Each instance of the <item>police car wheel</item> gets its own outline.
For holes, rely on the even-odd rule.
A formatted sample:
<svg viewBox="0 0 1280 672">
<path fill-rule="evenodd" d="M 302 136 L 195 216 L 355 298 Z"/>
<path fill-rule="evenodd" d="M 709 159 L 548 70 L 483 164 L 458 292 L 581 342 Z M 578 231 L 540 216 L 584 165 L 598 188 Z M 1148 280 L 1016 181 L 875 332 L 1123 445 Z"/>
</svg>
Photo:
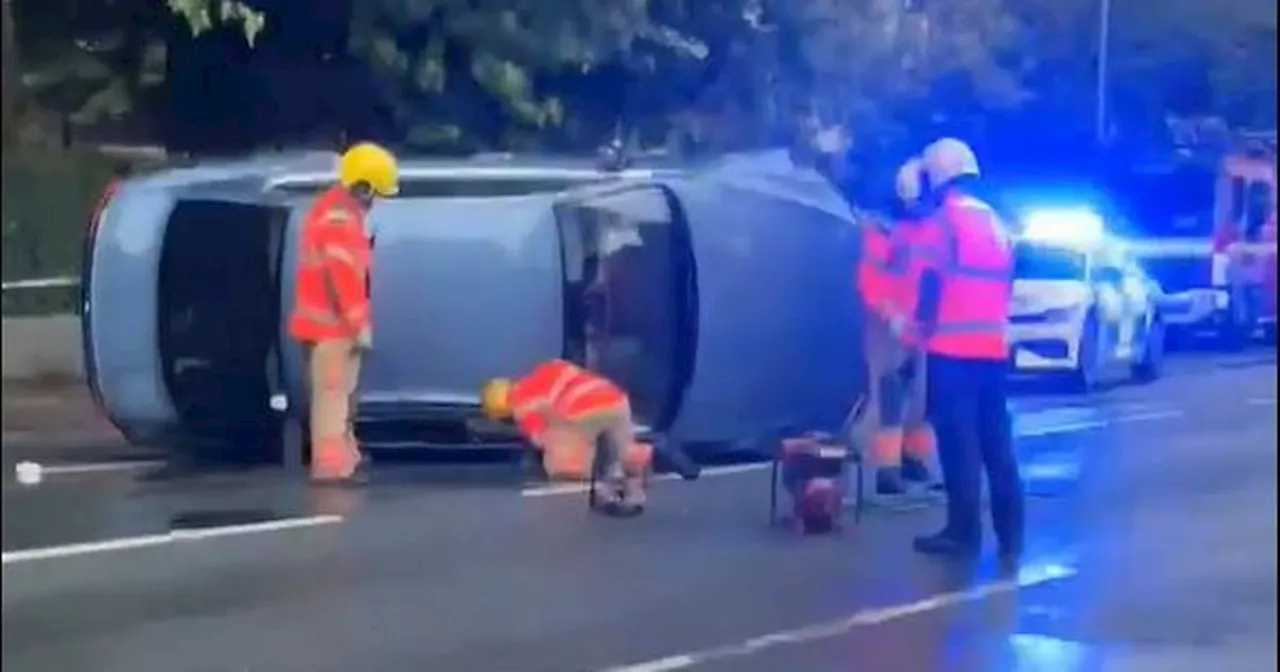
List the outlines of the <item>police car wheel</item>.
<svg viewBox="0 0 1280 672">
<path fill-rule="evenodd" d="M 1081 331 L 1080 341 L 1077 347 L 1077 361 L 1075 370 L 1071 373 L 1071 387 L 1078 393 L 1088 393 L 1097 388 L 1099 380 L 1099 367 L 1098 329 L 1095 316 L 1089 314 Z"/>
<path fill-rule="evenodd" d="M 1149 382 L 1160 378 L 1163 364 L 1166 333 L 1163 322 L 1157 319 L 1153 323 L 1144 343 L 1142 357 L 1135 365 L 1133 371 L 1134 376 L 1138 381 Z"/>
</svg>

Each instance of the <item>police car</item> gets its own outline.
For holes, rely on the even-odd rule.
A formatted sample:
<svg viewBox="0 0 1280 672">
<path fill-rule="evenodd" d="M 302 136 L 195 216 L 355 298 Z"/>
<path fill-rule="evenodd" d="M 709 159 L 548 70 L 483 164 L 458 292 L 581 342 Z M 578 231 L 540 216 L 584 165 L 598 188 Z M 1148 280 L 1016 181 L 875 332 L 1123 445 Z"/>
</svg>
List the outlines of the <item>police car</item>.
<svg viewBox="0 0 1280 672">
<path fill-rule="evenodd" d="M 1148 382 L 1160 376 L 1164 350 L 1164 324 L 1158 309 L 1160 288 L 1133 260 L 1123 243 L 1107 235 L 1100 216 L 1085 209 L 1032 212 L 1023 217 L 1015 245 L 1016 262 L 1010 323 L 1010 363 L 1016 374 L 1065 376 L 1078 391 L 1088 391 L 1117 373 Z"/>
</svg>

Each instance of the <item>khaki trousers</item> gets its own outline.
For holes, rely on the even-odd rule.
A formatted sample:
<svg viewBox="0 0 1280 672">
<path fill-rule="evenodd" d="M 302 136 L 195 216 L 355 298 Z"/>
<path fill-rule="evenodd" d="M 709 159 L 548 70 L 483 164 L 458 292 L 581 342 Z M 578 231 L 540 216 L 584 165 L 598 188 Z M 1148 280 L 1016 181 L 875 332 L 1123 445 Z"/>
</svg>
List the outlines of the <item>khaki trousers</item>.
<svg viewBox="0 0 1280 672">
<path fill-rule="evenodd" d="M 549 475 L 553 477 L 559 472 L 569 475 L 572 470 L 584 476 L 587 469 L 593 469 L 604 484 L 616 488 L 621 486 L 623 499 L 630 504 L 643 504 L 645 499 L 645 478 L 652 460 L 651 447 L 637 445 L 629 403 L 618 407 L 569 422 L 551 418 L 544 443 L 544 464 Z M 582 466 L 581 470 L 556 468 L 569 462 Z M 597 443 L 601 450 L 596 454 Z"/>
<path fill-rule="evenodd" d="M 916 459 L 928 460 L 933 454 L 933 435 L 926 418 L 927 377 L 924 354 L 907 349 L 879 316 L 867 310 L 864 328 L 864 345 L 868 376 L 869 403 L 867 413 L 874 426 L 871 442 L 872 459 L 877 467 L 899 466 L 904 453 Z M 913 374 L 905 377 L 899 371 L 909 363 Z"/>
<path fill-rule="evenodd" d="M 310 391 L 310 411 L 309 424 L 312 446 L 311 474 L 314 479 L 344 478 L 350 476 L 359 464 L 361 457 L 354 431 L 354 397 L 358 381 L 362 353 L 353 339 L 332 339 L 306 344 L 305 351 Z"/>
</svg>

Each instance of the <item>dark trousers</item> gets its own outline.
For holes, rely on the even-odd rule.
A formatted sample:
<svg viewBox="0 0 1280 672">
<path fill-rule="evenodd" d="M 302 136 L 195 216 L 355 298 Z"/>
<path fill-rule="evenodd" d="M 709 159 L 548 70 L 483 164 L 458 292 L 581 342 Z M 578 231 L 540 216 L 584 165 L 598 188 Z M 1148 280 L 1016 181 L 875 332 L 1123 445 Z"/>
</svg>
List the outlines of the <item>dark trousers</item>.
<svg viewBox="0 0 1280 672">
<path fill-rule="evenodd" d="M 1024 491 L 1013 446 L 1011 418 L 1007 408 L 1006 365 L 1005 361 L 977 360 L 928 355 L 927 412 L 935 432 L 938 455 L 948 499 L 945 534 L 966 542 L 978 542 L 981 537 L 981 477 L 984 469 L 987 477 L 994 531 L 1001 547 L 1012 550 L 1021 545 L 1024 519 Z"/>
</svg>

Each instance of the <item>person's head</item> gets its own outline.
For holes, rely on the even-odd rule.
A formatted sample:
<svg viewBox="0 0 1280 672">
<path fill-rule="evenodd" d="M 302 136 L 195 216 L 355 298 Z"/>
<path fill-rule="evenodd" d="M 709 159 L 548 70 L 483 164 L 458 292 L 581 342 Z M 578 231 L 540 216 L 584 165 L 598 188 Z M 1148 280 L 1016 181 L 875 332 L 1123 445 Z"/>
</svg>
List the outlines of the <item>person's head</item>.
<svg viewBox="0 0 1280 672">
<path fill-rule="evenodd" d="M 940 189 L 963 178 L 977 178 L 980 174 L 980 168 L 973 150 L 964 142 L 954 138 L 942 138 L 928 145 L 922 153 L 922 162 L 925 175 L 934 189 Z"/>
<path fill-rule="evenodd" d="M 484 386 L 481 393 L 482 409 L 487 417 L 494 420 L 504 420 L 512 416 L 512 411 L 510 400 L 512 381 L 506 378 L 496 378 L 488 381 Z"/>
<path fill-rule="evenodd" d="M 390 197 L 397 194 L 399 180 L 398 161 L 392 153 L 379 145 L 365 142 L 354 145 L 344 152 L 339 159 L 338 166 L 339 184 L 366 208 L 371 207 L 375 199 Z"/>
<path fill-rule="evenodd" d="M 924 191 L 924 179 L 922 163 L 919 157 L 912 157 L 899 168 L 895 180 L 895 193 L 901 204 L 909 208 L 917 204 L 923 195 Z"/>
</svg>

